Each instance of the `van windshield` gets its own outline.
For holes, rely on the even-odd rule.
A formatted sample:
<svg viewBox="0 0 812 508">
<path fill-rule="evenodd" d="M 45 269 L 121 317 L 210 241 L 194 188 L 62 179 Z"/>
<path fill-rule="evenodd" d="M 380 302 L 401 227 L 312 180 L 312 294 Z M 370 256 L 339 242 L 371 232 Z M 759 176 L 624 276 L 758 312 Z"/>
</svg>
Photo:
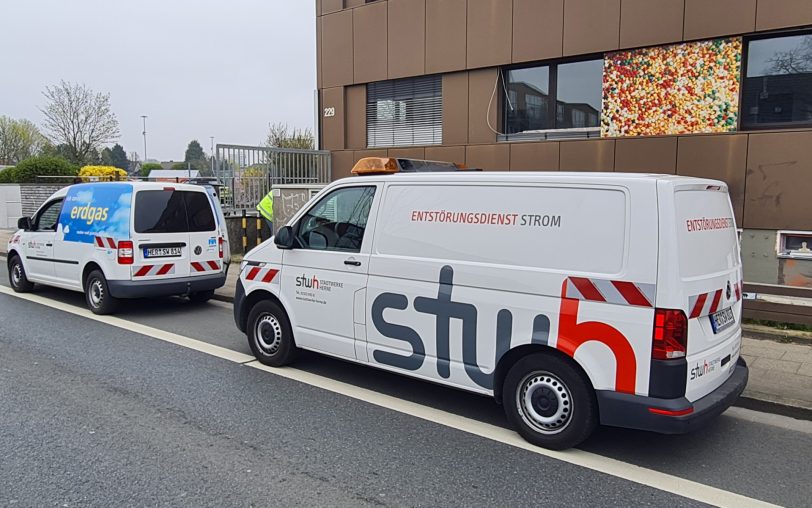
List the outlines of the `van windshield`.
<svg viewBox="0 0 812 508">
<path fill-rule="evenodd" d="M 140 233 L 181 233 L 214 231 L 216 227 L 210 203 L 206 195 L 200 192 L 181 191 L 166 189 L 158 190 L 141 191 L 136 194 L 135 205 L 135 232 Z"/>
<path fill-rule="evenodd" d="M 683 279 L 688 279 L 718 274 L 729 271 L 739 266 L 738 238 L 729 198 L 727 193 L 714 190 L 685 190 L 676 192 L 675 199 L 676 203 L 677 231 L 679 243 L 679 256 L 680 272 Z"/>
</svg>

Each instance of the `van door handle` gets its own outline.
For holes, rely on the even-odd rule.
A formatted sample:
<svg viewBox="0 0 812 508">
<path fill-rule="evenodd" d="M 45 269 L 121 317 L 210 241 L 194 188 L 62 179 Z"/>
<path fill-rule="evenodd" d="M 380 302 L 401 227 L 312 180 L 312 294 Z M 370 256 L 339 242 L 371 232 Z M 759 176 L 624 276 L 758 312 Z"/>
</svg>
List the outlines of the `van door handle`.
<svg viewBox="0 0 812 508">
<path fill-rule="evenodd" d="M 361 266 L 361 262 L 356 260 L 348 259 L 349 260 L 345 260 L 344 263 L 345 265 L 354 266 Z"/>
<path fill-rule="evenodd" d="M 54 245 L 51 243 L 46 243 L 45 246 L 47 247 L 51 247 Z"/>
</svg>

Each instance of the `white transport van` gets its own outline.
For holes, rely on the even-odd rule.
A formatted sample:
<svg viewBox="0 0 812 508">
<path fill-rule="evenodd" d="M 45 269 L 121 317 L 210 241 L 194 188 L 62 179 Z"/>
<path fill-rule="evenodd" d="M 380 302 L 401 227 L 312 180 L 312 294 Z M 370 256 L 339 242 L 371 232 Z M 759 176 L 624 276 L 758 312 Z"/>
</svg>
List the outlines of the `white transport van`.
<svg viewBox="0 0 812 508">
<path fill-rule="evenodd" d="M 274 237 L 249 253 L 242 266 L 233 309 L 237 326 L 246 333 L 253 352 L 261 362 L 277 367 L 291 362 L 300 348 L 454 387 L 496 397 L 517 429 L 531 443 L 557 449 L 572 447 L 587 438 L 598 423 L 668 433 L 686 432 L 716 416 L 732 405 L 745 387 L 749 371 L 740 356 L 742 274 L 736 227 L 726 185 L 719 181 L 664 175 L 597 173 L 467 172 L 439 163 L 398 159 L 361 159 L 353 172 L 362 176 L 336 181 L 320 192 Z"/>
<path fill-rule="evenodd" d="M 16 292 L 30 291 L 35 283 L 85 292 L 88 306 L 95 314 L 114 313 L 118 299 L 172 295 L 187 295 L 194 301 L 205 301 L 212 297 L 215 289 L 224 285 L 229 256 L 226 224 L 213 188 L 199 185 L 134 182 L 76 184 L 59 190 L 44 203 L 33 217 L 20 219 L 18 232 L 13 235 L 8 245 L 9 282 Z"/>
</svg>

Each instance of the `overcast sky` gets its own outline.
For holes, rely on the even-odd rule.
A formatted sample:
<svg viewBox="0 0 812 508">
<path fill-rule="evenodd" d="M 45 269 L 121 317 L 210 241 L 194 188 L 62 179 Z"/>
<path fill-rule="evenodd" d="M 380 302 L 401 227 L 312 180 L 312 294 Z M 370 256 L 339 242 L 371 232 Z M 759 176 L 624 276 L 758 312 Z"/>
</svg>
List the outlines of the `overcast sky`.
<svg viewBox="0 0 812 508">
<path fill-rule="evenodd" d="M 122 134 L 119 140 L 127 152 L 136 151 L 144 159 L 141 115 L 147 115 L 147 154 L 150 159 L 183 160 L 186 146 L 191 139 L 198 139 L 208 154 L 212 135 L 216 143 L 257 144 L 265 138 L 269 122 L 284 122 L 291 126 L 313 128 L 316 56 L 315 45 L 315 1 L 307 0 L 0 0 L 0 31 L 3 41 L 0 51 L 0 115 L 29 119 L 41 126 L 42 89 L 61 80 L 83 83 L 96 91 L 109 92 Z"/>
</svg>

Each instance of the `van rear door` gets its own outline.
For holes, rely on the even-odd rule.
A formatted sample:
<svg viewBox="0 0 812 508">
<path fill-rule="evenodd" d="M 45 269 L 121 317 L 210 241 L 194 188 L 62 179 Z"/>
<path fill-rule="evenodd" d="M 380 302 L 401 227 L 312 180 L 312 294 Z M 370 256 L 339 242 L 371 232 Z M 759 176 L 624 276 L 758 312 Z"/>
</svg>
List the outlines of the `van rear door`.
<svg viewBox="0 0 812 508">
<path fill-rule="evenodd" d="M 672 308 L 682 308 L 688 319 L 686 397 L 692 402 L 706 395 L 722 384 L 733 371 L 740 352 L 742 306 L 741 302 L 742 272 L 736 225 L 727 187 L 723 182 L 696 179 L 673 185 L 674 222 L 676 246 L 670 247 L 676 255 L 677 272 L 670 297 L 681 302 Z M 662 247 L 668 249 L 668 242 L 664 242 Z"/>
<path fill-rule="evenodd" d="M 141 189 L 136 192 L 134 200 L 134 226 L 133 230 L 134 254 L 134 263 L 132 269 L 132 280 L 139 281 L 162 280 L 189 276 L 190 272 L 191 252 L 189 228 L 184 193 L 172 187 L 150 189 Z"/>
<path fill-rule="evenodd" d="M 190 276 L 202 276 L 220 273 L 224 269 L 220 250 L 226 246 L 221 243 L 221 238 L 212 204 L 208 195 L 202 187 L 199 191 L 183 191 L 189 221 L 190 271 Z"/>
</svg>

